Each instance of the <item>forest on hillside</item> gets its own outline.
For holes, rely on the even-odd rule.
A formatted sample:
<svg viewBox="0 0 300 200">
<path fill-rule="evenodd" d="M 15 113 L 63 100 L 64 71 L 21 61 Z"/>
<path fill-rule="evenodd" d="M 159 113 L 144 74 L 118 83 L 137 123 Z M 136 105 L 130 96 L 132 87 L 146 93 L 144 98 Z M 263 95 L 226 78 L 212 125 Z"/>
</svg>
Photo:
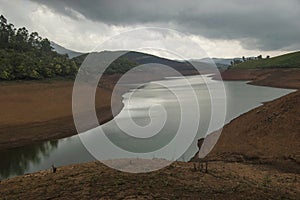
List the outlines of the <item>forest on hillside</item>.
<svg viewBox="0 0 300 200">
<path fill-rule="evenodd" d="M 296 51 L 296 52 L 289 53 L 277 56 L 272 58 L 268 56 L 264 58 L 260 55 L 256 57 L 251 57 L 247 58 L 243 57 L 242 59 L 234 59 L 231 63 L 230 68 L 235 69 L 252 69 L 261 68 L 259 69 L 266 68 L 299 68 L 300 66 L 300 51 Z"/>
<path fill-rule="evenodd" d="M 5 17 L 1 14 L 0 19 L 0 80 L 27 80 L 60 77 L 65 77 L 74 78 L 76 75 L 80 66 L 88 54 L 85 54 L 77 58 L 69 59 L 68 55 L 61 55 L 54 51 L 49 40 L 47 38 L 43 38 L 36 32 L 29 33 L 29 31 L 24 27 L 20 28 L 16 28 L 13 24 L 9 23 Z M 137 63 L 123 56 L 114 61 L 105 72 L 105 74 L 124 73 L 137 65 Z"/>
<path fill-rule="evenodd" d="M 46 38 L 41 38 L 37 32 L 28 33 L 30 32 L 24 27 L 20 28 L 15 28 L 13 24 L 9 23 L 5 17 L 1 14 L 0 19 L 0 79 L 3 80 L 37 79 L 52 78 L 57 76 L 66 77 L 73 77 L 76 75 L 78 68 L 74 61 L 70 60 L 67 55 L 61 55 L 51 49 L 50 41 Z"/>
</svg>

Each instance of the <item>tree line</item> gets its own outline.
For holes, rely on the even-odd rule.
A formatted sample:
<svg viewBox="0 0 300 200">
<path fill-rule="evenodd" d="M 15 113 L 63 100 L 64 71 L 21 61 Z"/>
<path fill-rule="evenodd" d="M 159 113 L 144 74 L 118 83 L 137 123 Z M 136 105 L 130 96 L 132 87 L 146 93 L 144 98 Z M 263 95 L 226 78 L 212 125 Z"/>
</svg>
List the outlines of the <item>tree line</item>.
<svg viewBox="0 0 300 200">
<path fill-rule="evenodd" d="M 60 77 L 65 77 L 74 78 L 76 75 L 80 66 L 88 54 L 84 54 L 69 60 L 68 55 L 61 55 L 54 51 L 48 39 L 47 38 L 43 38 L 36 32 L 29 33 L 29 31 L 24 27 L 16 29 L 13 24 L 9 23 L 5 17 L 1 14 L 0 19 L 0 80 L 27 80 Z M 106 69 L 105 74 L 125 73 L 129 70 L 137 66 L 136 62 L 124 56 L 117 59 Z"/>
<path fill-rule="evenodd" d="M 253 60 L 261 60 L 263 59 L 262 55 L 260 55 L 256 57 L 247 57 L 247 58 L 243 56 L 242 58 L 238 58 L 234 59 L 230 62 L 230 67 L 237 65 L 241 63 Z M 268 54 L 265 59 L 269 59 L 270 57 Z"/>
<path fill-rule="evenodd" d="M 40 37 L 36 31 L 31 33 L 24 27 L 16 29 L 13 24 L 7 22 L 7 20 L 2 14 L 0 17 L 0 80 L 34 79 L 52 78 L 57 76 L 64 77 L 74 77 L 78 71 L 78 67 L 73 60 L 69 59 L 67 55 L 61 55 L 53 51 L 49 39 Z"/>
</svg>

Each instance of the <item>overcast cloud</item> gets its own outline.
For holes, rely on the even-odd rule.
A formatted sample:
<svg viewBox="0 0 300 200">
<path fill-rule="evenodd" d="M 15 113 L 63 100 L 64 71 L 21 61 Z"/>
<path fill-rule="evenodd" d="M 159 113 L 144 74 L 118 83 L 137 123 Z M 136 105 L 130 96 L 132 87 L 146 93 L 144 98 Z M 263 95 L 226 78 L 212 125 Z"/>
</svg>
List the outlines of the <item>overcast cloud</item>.
<svg viewBox="0 0 300 200">
<path fill-rule="evenodd" d="M 16 1 L 0 0 L 1 6 L 0 11 L 5 12 L 6 18 L 12 18 L 16 24 L 24 22 L 29 28 L 36 29 L 51 39 L 77 50 L 86 51 L 96 44 L 108 38 L 112 35 L 141 26 L 155 26 L 174 29 L 183 33 L 197 41 L 213 56 L 237 56 L 238 53 L 248 55 L 263 52 L 273 54 L 300 49 L 300 0 L 251 0 L 247 1 L 241 0 L 204 0 L 200 1 L 188 0 L 119 0 L 87 0 L 83 1 L 77 0 L 37 0 L 25 1 L 27 6 L 10 3 Z M 192 53 L 190 56 L 198 56 Z M 218 49 L 213 50 L 217 45 Z"/>
<path fill-rule="evenodd" d="M 167 0 L 163 1 L 159 0 L 87 0 L 83 1 L 75 0 L 33 0 L 46 5 L 58 12 L 77 19 L 83 16 L 89 19 L 115 25 L 124 25 L 155 24 L 167 26 L 172 26 L 182 32 L 198 35 L 213 39 L 243 39 L 242 46 L 248 49 L 258 48 L 264 50 L 274 50 L 291 47 L 294 43 L 299 43 L 300 39 L 300 0 L 289 0 L 285 1 L 279 0 L 252 0 L 248 1 L 226 0 L 204 0 L 200 1 L 188 0 Z"/>
</svg>

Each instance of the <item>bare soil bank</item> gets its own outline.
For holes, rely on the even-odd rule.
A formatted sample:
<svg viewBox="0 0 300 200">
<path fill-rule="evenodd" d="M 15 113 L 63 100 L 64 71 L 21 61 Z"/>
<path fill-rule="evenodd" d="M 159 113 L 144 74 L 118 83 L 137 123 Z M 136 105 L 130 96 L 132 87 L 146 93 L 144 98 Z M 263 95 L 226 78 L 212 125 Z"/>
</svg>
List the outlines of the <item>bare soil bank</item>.
<svg viewBox="0 0 300 200">
<path fill-rule="evenodd" d="M 93 199 L 221 199 L 299 199 L 300 193 L 300 187 L 299 152 L 300 148 L 299 127 L 299 105 L 300 91 L 291 94 L 265 104 L 235 119 L 224 127 L 220 140 L 208 157 L 210 160 L 207 174 L 193 171 L 193 163 L 181 163 L 177 162 L 166 168 L 155 172 L 143 174 L 131 174 L 119 172 L 108 168 L 98 162 L 62 167 L 54 174 L 49 170 L 0 181 L 0 197 L 4 199 Z M 298 88 L 290 82 L 290 88 Z M 106 81 L 108 89 L 111 82 Z M 276 83 L 270 81 L 272 87 Z M 298 84 L 297 78 L 294 83 Z M 270 79 L 261 79 L 265 80 L 276 80 Z"/>
<path fill-rule="evenodd" d="M 300 100 L 300 91 L 298 91 L 269 102 L 244 114 L 233 120 L 228 124 L 223 127 L 221 135 L 216 145 L 207 158 L 211 159 L 215 158 L 225 160 L 240 160 L 238 161 L 249 160 L 258 161 L 285 162 L 285 161 L 294 163 L 300 174 L 300 108 L 299 104 Z M 291 88 L 300 89 L 300 69 L 230 69 L 222 73 L 222 77 L 226 80 L 252 80 L 251 84 L 287 88 Z M 214 137 L 214 133 L 207 137 Z"/>
<path fill-rule="evenodd" d="M 273 87 L 284 88 L 299 89 L 300 87 L 300 68 L 287 68 L 283 69 L 277 68 L 273 68 L 275 69 L 229 69 L 221 73 L 223 80 L 251 80 L 251 84 L 255 85 L 268 86 Z"/>
<path fill-rule="evenodd" d="M 0 84 L 0 138 L 0 150 L 10 148 L 22 146 L 38 142 L 66 137 L 77 134 L 73 121 L 72 110 L 72 99 L 73 81 L 47 81 L 49 82 L 31 81 L 27 82 L 4 82 Z M 113 83 L 109 84 L 106 80 L 106 88 L 98 88 L 96 95 L 96 106 L 99 122 L 104 123 L 112 118 L 111 107 L 111 95 L 112 91 L 109 87 L 113 87 Z M 121 101 L 121 96 L 114 96 L 112 103 L 117 109 L 121 109 L 122 105 Z"/>
<path fill-rule="evenodd" d="M 0 150 L 18 147 L 28 145 L 39 142 L 63 138 L 77 134 L 73 119 L 72 110 L 72 93 L 74 81 L 68 80 L 63 81 L 51 80 L 49 81 L 35 81 L 3 82 L 0 83 L 0 135 Z M 128 88 L 119 85 L 113 96 L 112 94 L 115 86 L 122 74 L 104 75 L 100 81 L 100 87 L 96 90 L 95 105 L 99 123 L 100 124 L 107 122 L 113 118 L 113 114 L 110 107 L 113 106 L 116 114 L 123 108 L 122 99 L 122 94 L 128 91 Z M 142 83 L 150 81 L 163 79 L 163 74 L 154 72 L 152 73 L 136 72 L 131 74 L 127 79 L 132 83 Z M 90 129 L 95 127 L 99 124 L 90 124 L 85 129 Z M 196 72 L 185 71 L 185 75 L 191 75 Z M 127 83 L 123 80 L 122 85 Z"/>
<path fill-rule="evenodd" d="M 208 173 L 204 173 L 197 171 L 193 171 L 193 163 L 183 163 L 177 162 L 166 168 L 151 173 L 135 174 L 123 173 L 109 168 L 98 162 L 88 163 L 58 168 L 57 172 L 54 174 L 49 170 L 1 181 L 0 184 L 0 197 L 4 199 L 298 199 L 300 192 L 300 175 L 277 170 L 264 165 L 258 165 L 239 163 L 210 162 Z"/>
<path fill-rule="evenodd" d="M 210 160 L 219 160 L 233 162 L 249 162 L 259 164 L 264 163 L 276 168 L 294 172 L 300 174 L 300 108 L 299 104 L 300 100 L 300 90 L 275 100 L 267 102 L 263 105 L 248 112 L 236 118 L 223 127 L 221 135 L 217 143 L 209 154 L 205 159 Z M 274 87 L 300 89 L 300 69 L 230 69 L 223 72 L 222 76 L 224 80 L 252 80 L 250 84 Z M 207 136 L 208 142 L 217 135 L 217 131 Z M 192 160 L 194 161 L 198 159 L 198 151 Z M 198 145 L 202 145 L 200 141 Z"/>
</svg>

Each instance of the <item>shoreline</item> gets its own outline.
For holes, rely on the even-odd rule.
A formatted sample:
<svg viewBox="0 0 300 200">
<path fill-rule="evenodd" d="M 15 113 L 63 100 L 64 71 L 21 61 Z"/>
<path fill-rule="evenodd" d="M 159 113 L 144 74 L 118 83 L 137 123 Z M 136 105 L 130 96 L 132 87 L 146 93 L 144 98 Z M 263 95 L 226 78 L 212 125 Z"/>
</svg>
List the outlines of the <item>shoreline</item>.
<svg viewBox="0 0 300 200">
<path fill-rule="evenodd" d="M 248 81 L 250 82 L 246 84 L 249 84 L 259 86 L 263 86 L 279 88 L 288 89 L 295 89 L 299 90 L 300 88 L 300 79 L 299 81 L 300 73 L 300 68 L 289 68 L 285 69 L 277 68 L 273 68 L 271 69 L 229 69 L 225 71 L 221 72 L 221 74 L 222 80 L 227 81 Z M 213 79 L 219 80 L 218 78 L 213 76 Z"/>
<path fill-rule="evenodd" d="M 0 150 L 8 150 L 12 148 L 15 148 L 27 145 L 31 145 L 37 143 L 60 139 L 72 136 L 77 134 L 73 123 L 73 119 L 72 115 L 70 116 L 63 117 L 41 122 L 37 122 L 26 124 L 22 124 L 14 127 L 8 126 L 0 126 L 0 133 L 8 130 L 10 131 L 21 130 L 23 134 L 25 133 L 29 133 L 29 137 L 27 138 L 19 138 L 15 141 L 10 140 L 2 141 L 0 136 Z M 109 105 L 104 107 L 102 106 L 97 114 L 101 112 L 101 119 L 98 115 L 99 122 L 104 123 L 112 119 L 113 119 Z M 111 94 L 110 88 L 114 88 L 113 87 L 116 81 L 121 75 L 114 75 L 106 79 L 102 82 L 104 83 L 102 89 L 106 91 Z M 126 89 L 119 93 L 118 98 L 115 102 L 120 111 L 123 107 L 122 100 L 122 95 L 128 90 Z M 258 108 L 255 108 L 237 117 L 224 126 L 223 128 L 230 124 L 234 121 Z M 42 130 L 44 134 L 40 135 L 34 135 L 30 134 L 30 133 L 34 132 L 38 132 L 35 130 Z M 58 126 L 58 125 L 63 123 L 64 127 Z M 262 106 L 266 104 L 265 101 Z M 274 87 L 272 85 L 268 87 Z M 33 140 L 32 136 L 35 136 Z M 288 96 L 287 94 L 283 97 Z M 251 84 L 253 80 L 249 83 Z M 256 85 L 255 83 L 251 85 Z M 257 107 L 260 108 L 261 106 Z"/>
<path fill-rule="evenodd" d="M 67 79 L 63 80 L 59 79 L 55 80 L 25 81 L 0 82 L 0 93 L 7 95 L 0 97 L 0 109 L 5 112 L 0 113 L 0 151 L 2 151 L 25 146 L 69 137 L 78 134 L 74 124 L 72 110 L 72 93 L 74 80 Z M 96 93 L 95 102 L 97 118 L 100 125 L 112 120 L 114 116 L 111 110 L 112 105 L 119 114 L 123 106 L 123 97 L 121 96 L 127 92 L 129 88 L 123 87 L 119 87 L 114 96 L 112 93 L 115 85 L 123 74 L 104 75 L 100 81 Z M 161 74 L 146 74 L 142 72 L 138 72 L 139 74 L 131 78 L 136 83 L 144 83 L 153 80 L 161 80 Z M 97 124 L 90 124 L 88 129 L 96 128 Z M 186 73 L 186 76 L 194 75 L 192 72 Z M 17 101 L 22 98 L 23 102 Z M 49 106 L 51 104 L 50 108 L 42 109 Z M 40 110 L 36 110 L 40 108 L 44 107 Z M 27 114 L 32 115 L 27 117 Z"/>
<path fill-rule="evenodd" d="M 9 82 L 1 83 L 0 92 L 5 95 L 0 96 L 1 103 L 0 108 L 2 111 L 0 114 L 0 151 L 2 151 L 38 143 L 69 137 L 77 134 L 73 119 L 72 110 L 72 98 L 73 80 L 46 80 L 48 81 Z M 97 88 L 95 105 L 99 123 L 101 124 L 105 123 L 113 118 L 111 111 L 111 101 L 113 106 L 115 106 L 116 110 L 120 111 L 122 107 L 122 95 L 115 95 L 112 100 L 111 94 L 112 92 L 109 87 L 111 87 L 115 84 L 106 80 L 106 86 Z"/>
<path fill-rule="evenodd" d="M 0 122 L 0 151 L 11 149 L 43 142 L 65 138 L 78 134 L 74 124 L 71 108 L 68 115 L 56 116 L 46 120 L 34 119 L 30 121 L 11 123 Z M 288 84 L 281 82 L 271 82 L 275 80 L 269 78 L 272 73 L 282 72 L 282 69 L 251 70 L 244 69 L 240 70 L 228 70 L 221 73 L 221 75 L 224 81 L 236 81 L 240 80 L 245 81 L 249 81 L 248 84 L 259 86 L 274 87 L 290 89 L 300 89 L 300 82 L 295 84 L 294 78 L 295 74 L 300 76 L 300 69 L 293 69 L 283 70 L 284 71 L 296 70 L 292 77 L 292 81 L 288 81 Z M 111 100 L 112 91 L 116 83 L 121 76 L 120 74 L 117 74 L 104 77 L 99 88 L 96 95 L 96 102 L 101 102 L 96 107 L 99 124 L 105 123 L 113 119 L 110 102 L 112 100 L 113 106 L 120 112 L 123 106 L 122 99 L 122 95 L 128 91 L 128 88 L 122 88 L 114 98 L 116 99 Z M 59 87 L 68 87 L 67 90 L 71 90 L 73 85 L 73 80 L 56 80 L 34 81 L 26 81 L 2 82 L 0 86 L 9 87 L 20 86 L 23 90 L 22 86 L 43 85 L 47 85 L 50 86 L 44 90 L 52 89 L 52 101 L 54 96 L 58 96 L 61 92 Z M 71 92 L 67 91 L 69 94 L 67 104 L 65 101 L 62 106 L 71 106 Z M 147 82 L 147 77 L 143 76 L 136 82 Z M 0 92 L 10 95 L 8 91 L 2 92 L 3 88 L 0 88 Z M 241 77 L 241 73 L 245 74 Z M 64 83 L 61 86 L 60 83 Z M 58 91 L 56 92 L 56 87 Z M 66 101 L 66 99 L 61 100 Z M 46 101 L 47 104 L 48 99 Z"/>
<path fill-rule="evenodd" d="M 300 144 L 295 144 L 296 139 L 294 138 L 299 136 L 292 129 L 300 130 L 297 121 L 300 123 L 298 113 L 291 113 L 298 109 L 296 103 L 300 97 L 300 69 L 294 68 L 285 69 L 275 68 L 273 69 L 230 69 L 220 73 L 224 81 L 249 81 L 247 84 L 258 86 L 292 89 L 297 90 L 291 93 L 267 102 L 262 102 L 262 105 L 255 108 L 233 119 L 222 128 L 222 132 L 218 141 L 211 152 L 204 158 L 207 160 L 214 160 L 236 162 L 251 162 L 260 164 L 264 163 L 280 167 L 281 168 L 286 165 L 291 169 L 295 170 L 300 173 L 299 159 L 300 153 L 295 152 L 291 149 L 283 146 L 289 145 L 297 149 Z M 198 146 L 198 150 L 190 161 L 197 161 L 201 144 L 199 137 Z M 215 137 L 216 131 L 207 136 L 208 144 L 211 138 Z M 290 140 L 283 140 L 287 137 L 293 137 L 294 139 Z M 283 121 L 279 121 L 275 124 L 272 122 L 282 118 Z M 289 119 L 293 119 L 297 123 L 293 124 Z M 243 144 L 241 148 L 236 144 Z M 271 135 L 274 131 L 276 135 Z M 260 140 L 264 140 L 264 145 Z M 276 148 L 282 151 L 276 151 Z M 263 134 L 270 135 L 267 137 Z M 279 129 L 281 132 L 277 133 Z"/>
<path fill-rule="evenodd" d="M 183 196 L 189 199 L 207 198 L 242 199 L 246 196 L 258 199 L 269 199 L 282 198 L 297 199 L 300 193 L 300 163 L 297 156 L 297 152 L 294 152 L 296 156 L 285 155 L 279 159 L 272 157 L 267 160 L 257 157 L 257 152 L 250 152 L 250 154 L 242 154 L 231 146 L 239 140 L 236 140 L 232 143 L 226 143 L 233 139 L 226 134 L 225 138 L 218 140 L 225 142 L 225 147 L 221 144 L 217 143 L 211 154 L 208 155 L 209 160 L 208 169 L 208 173 L 195 171 L 193 163 L 174 162 L 169 166 L 154 172 L 138 174 L 123 173 L 110 168 L 97 161 L 59 167 L 54 175 L 50 170 L 51 169 L 0 180 L 0 195 L 5 198 L 31 198 L 35 199 L 44 198 L 61 198 L 80 197 L 82 198 L 97 199 L 101 197 L 110 199 L 115 198 L 134 198 L 155 197 L 154 194 L 160 194 L 159 197 L 174 198 L 178 198 Z M 268 102 L 241 115 L 229 122 L 223 129 L 227 129 L 232 123 L 235 129 L 229 129 L 228 133 L 236 132 L 244 136 L 247 132 L 249 121 L 242 119 L 250 117 L 250 122 L 253 118 L 258 123 L 263 122 L 268 125 L 259 130 L 268 129 L 268 126 L 272 127 L 272 122 L 267 121 L 271 119 L 278 125 L 273 115 L 274 113 L 282 119 L 289 119 L 293 113 L 297 115 L 297 111 L 294 110 L 300 95 L 300 90 Z M 269 140 L 266 141 L 271 141 L 272 146 L 264 145 L 267 149 L 272 147 L 275 143 L 279 144 L 283 141 Z M 289 124 L 285 120 L 281 124 L 286 125 L 285 129 L 290 130 Z M 239 125 L 247 127 L 246 130 L 235 128 Z M 274 112 L 269 112 L 279 107 L 281 110 Z M 293 149 L 293 145 L 282 143 Z M 297 123 L 291 125 L 298 128 Z M 275 138 L 282 138 L 281 134 Z M 254 148 L 259 151 L 260 146 Z M 137 180 L 139 184 L 137 188 L 136 184 Z M 29 194 L 32 189 L 35 192 Z M 250 149 L 243 149 L 247 152 Z M 225 137 L 222 132 L 221 137 Z M 279 130 L 278 126 L 274 128 Z M 249 140 L 248 136 L 245 141 Z M 296 99 L 293 97 L 297 95 Z"/>
<path fill-rule="evenodd" d="M 216 144 L 212 150 L 204 159 L 208 161 L 219 161 L 248 163 L 261 164 L 266 164 L 278 169 L 284 169 L 300 175 L 300 149 L 298 148 L 300 145 L 300 114 L 300 109 L 298 105 L 300 98 L 300 91 L 296 89 L 296 91 L 276 99 L 266 102 L 262 105 L 251 110 L 237 117 L 232 120 L 222 128 L 222 132 Z M 199 138 L 198 145 L 198 150 L 190 161 L 197 162 L 198 160 L 199 149 L 201 148 L 201 141 Z M 206 137 L 208 144 L 210 140 L 216 137 L 217 131 L 210 134 Z"/>
</svg>

